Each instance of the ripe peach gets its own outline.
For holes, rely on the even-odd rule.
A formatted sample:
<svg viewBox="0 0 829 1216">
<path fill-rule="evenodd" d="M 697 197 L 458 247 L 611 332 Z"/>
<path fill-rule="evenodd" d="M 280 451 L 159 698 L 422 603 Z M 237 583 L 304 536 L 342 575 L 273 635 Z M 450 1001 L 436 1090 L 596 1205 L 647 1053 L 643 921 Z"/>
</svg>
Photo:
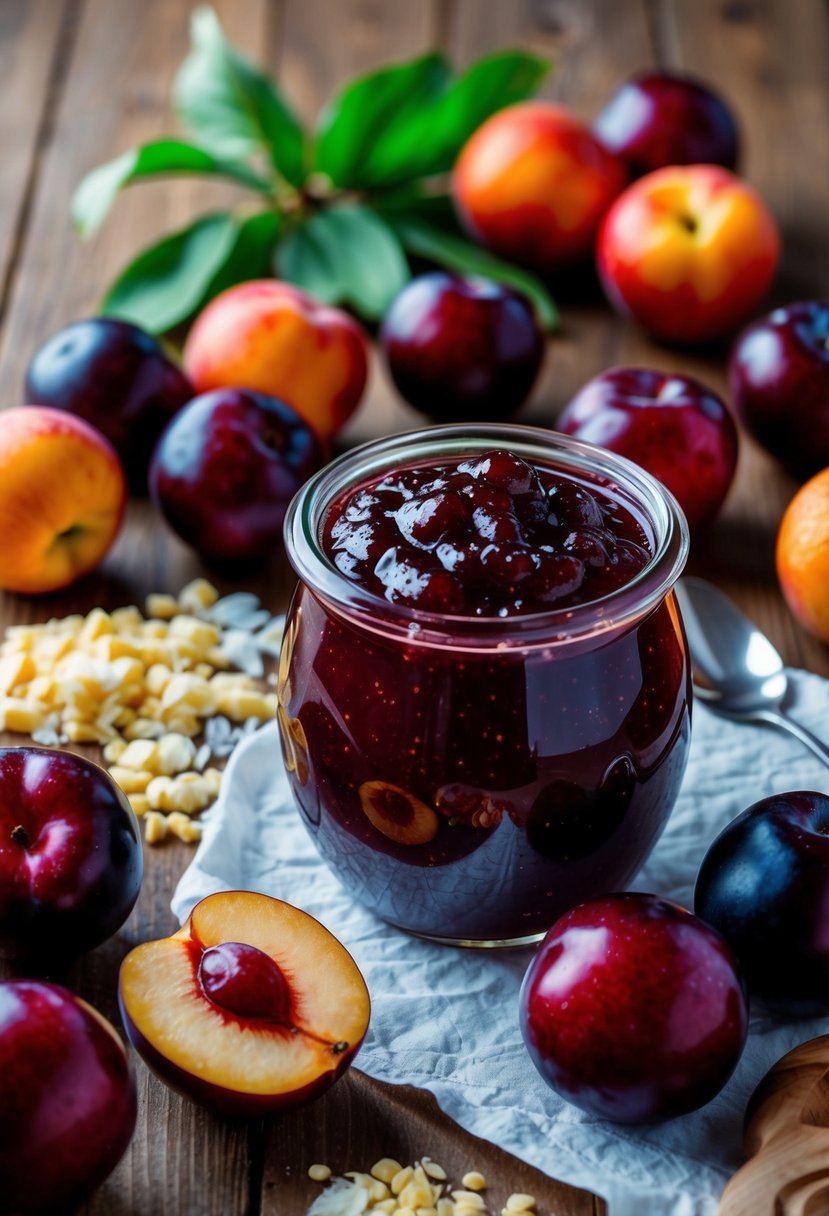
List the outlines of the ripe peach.
<svg viewBox="0 0 829 1216">
<path fill-rule="evenodd" d="M 256 1117 L 306 1103 L 332 1085 L 348 1067 L 360 1047 L 369 1023 L 370 1003 L 366 985 L 353 959 L 335 937 L 311 916 L 286 903 L 255 892 L 233 891 L 209 895 L 195 907 L 187 923 L 171 938 L 139 945 L 124 958 L 119 979 L 119 1001 L 128 1038 L 145 1061 L 164 1081 L 187 1096 L 224 1113 Z"/>
<path fill-rule="evenodd" d="M 711 165 L 671 166 L 646 175 L 627 188 L 608 211 L 600 229 L 597 246 L 598 269 L 608 298 L 621 311 L 629 313 L 650 333 L 661 340 L 685 343 L 701 342 L 720 337 L 742 322 L 764 297 L 776 271 L 780 241 L 775 221 L 762 199 L 748 185 L 724 168 Z"/>
<path fill-rule="evenodd" d="M 184 347 L 184 366 L 198 393 L 225 387 L 243 388 L 285 400 L 311 425 L 322 439 L 328 439 L 344 424 L 360 403 L 368 375 L 368 345 L 360 326 L 342 310 L 321 305 L 302 290 L 277 280 L 255 280 L 231 287 L 211 301 L 196 320 Z"/>
<path fill-rule="evenodd" d="M 24 406 L 3 410 L 0 428 L 0 529 L 4 538 L 0 551 L 0 588 L 34 595 L 65 587 L 98 565 L 115 539 L 121 525 L 127 494 L 124 473 L 116 452 L 100 432 L 76 416 L 61 410 L 38 406 Z"/>
<path fill-rule="evenodd" d="M 472 235 L 499 254 L 545 273 L 590 253 L 602 215 L 627 182 L 627 172 L 620 160 L 600 143 L 587 126 L 565 108 L 539 101 L 522 103 L 501 110 L 481 125 L 462 149 L 454 171 L 452 189 L 463 222 Z"/>
</svg>

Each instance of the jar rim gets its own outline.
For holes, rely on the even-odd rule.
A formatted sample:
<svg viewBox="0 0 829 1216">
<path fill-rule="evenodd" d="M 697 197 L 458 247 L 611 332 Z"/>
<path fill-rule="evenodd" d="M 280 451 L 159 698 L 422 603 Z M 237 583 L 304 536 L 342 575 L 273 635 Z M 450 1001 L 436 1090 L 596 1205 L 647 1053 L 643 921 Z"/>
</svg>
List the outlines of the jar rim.
<svg viewBox="0 0 829 1216">
<path fill-rule="evenodd" d="M 522 647 L 556 644 L 627 629 L 660 603 L 679 577 L 686 562 L 690 545 L 687 521 L 676 499 L 655 477 L 633 462 L 611 451 L 550 429 L 511 423 L 484 423 L 429 426 L 370 441 L 339 455 L 303 484 L 285 514 L 284 534 L 287 557 L 301 582 L 334 613 L 370 630 L 419 644 L 450 648 Z M 322 524 L 329 507 L 351 488 L 405 465 L 436 459 L 459 459 L 495 448 L 506 448 L 521 458 L 553 466 L 583 479 L 605 479 L 624 502 L 640 510 L 653 532 L 653 553 L 649 562 L 627 583 L 600 598 L 566 608 L 554 607 L 519 615 L 485 617 L 436 613 L 382 599 L 359 583 L 347 579 L 330 560 L 321 543 Z"/>
</svg>

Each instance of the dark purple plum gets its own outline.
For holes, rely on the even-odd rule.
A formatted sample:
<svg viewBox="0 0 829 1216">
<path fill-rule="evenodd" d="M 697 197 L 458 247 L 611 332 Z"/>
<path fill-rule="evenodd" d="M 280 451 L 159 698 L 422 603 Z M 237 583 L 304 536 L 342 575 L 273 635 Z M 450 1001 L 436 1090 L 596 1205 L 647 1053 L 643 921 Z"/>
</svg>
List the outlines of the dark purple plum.
<svg viewBox="0 0 829 1216">
<path fill-rule="evenodd" d="M 800 791 L 777 794 L 755 803 L 732 820 L 709 847 L 702 864 L 695 889 L 695 912 L 727 940 L 739 960 L 751 992 L 778 1013 L 788 1016 L 820 1015 L 829 1012 L 829 797 L 820 792 Z"/>
<path fill-rule="evenodd" d="M 405 400 L 437 422 L 494 421 L 510 418 L 529 395 L 543 360 L 545 340 L 528 299 L 515 291 L 489 280 L 435 272 L 413 279 L 394 299 L 384 319 L 380 341 L 392 379 Z"/>
<path fill-rule="evenodd" d="M 122 459 L 132 491 L 146 494 L 148 468 L 154 446 L 166 424 L 195 393 L 186 375 L 174 364 L 154 337 L 126 321 L 104 317 L 96 317 L 71 324 L 50 337 L 33 356 L 27 371 L 25 387 L 26 403 L 66 410 L 83 418 L 107 437 Z"/>
<path fill-rule="evenodd" d="M 278 399 L 245 390 L 219 389 L 196 397 L 171 421 L 158 443 L 150 468 L 150 494 L 175 532 L 213 566 L 242 567 L 259 561 L 280 547 L 283 521 L 290 499 L 309 476 L 322 465 L 322 451 L 312 428 L 289 406 Z"/>
<path fill-rule="evenodd" d="M 596 120 L 593 130 L 604 145 L 625 161 L 633 174 L 639 176 L 670 165 L 715 164 L 734 170 L 739 156 L 739 133 L 733 114 L 724 99 L 703 82 L 677 72 L 649 71 L 635 75 L 618 89 Z"/>
<path fill-rule="evenodd" d="M 829 300 L 812 300 L 793 303 L 777 309 L 749 325 L 737 338 L 729 359 L 729 387 L 734 410 L 748 431 L 775 457 L 785 464 L 796 477 L 806 479 L 829 465 Z"/>
</svg>

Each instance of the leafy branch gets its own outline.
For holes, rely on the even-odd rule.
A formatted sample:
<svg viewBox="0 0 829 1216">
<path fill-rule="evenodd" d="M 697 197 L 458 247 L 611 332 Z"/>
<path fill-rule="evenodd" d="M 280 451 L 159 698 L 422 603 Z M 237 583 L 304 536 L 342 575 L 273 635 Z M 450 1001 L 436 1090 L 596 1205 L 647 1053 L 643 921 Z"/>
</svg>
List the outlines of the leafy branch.
<svg viewBox="0 0 829 1216">
<path fill-rule="evenodd" d="M 495 111 L 535 94 L 550 67 L 544 60 L 524 52 L 506 51 L 484 57 L 459 74 L 436 52 L 365 75 L 347 84 L 325 109 L 312 132 L 305 129 L 275 83 L 227 43 L 213 10 L 199 7 L 192 16 L 191 48 L 173 83 L 176 112 L 190 138 L 165 138 L 144 144 L 91 171 L 78 186 L 72 202 L 72 219 L 81 236 L 90 236 L 100 227 L 122 189 L 137 182 L 182 174 L 224 179 L 251 190 L 258 205 L 205 215 L 139 254 L 111 285 L 103 303 L 103 311 L 132 320 L 153 332 L 164 332 L 189 319 L 215 294 L 238 281 L 273 274 L 297 284 L 327 303 L 347 305 L 368 321 L 377 321 L 412 273 L 412 262 L 427 261 L 456 271 L 486 275 L 526 292 L 547 328 L 556 325 L 556 309 L 542 282 L 474 245 L 461 233 L 447 195 L 440 192 L 441 181 L 472 132 Z"/>
</svg>

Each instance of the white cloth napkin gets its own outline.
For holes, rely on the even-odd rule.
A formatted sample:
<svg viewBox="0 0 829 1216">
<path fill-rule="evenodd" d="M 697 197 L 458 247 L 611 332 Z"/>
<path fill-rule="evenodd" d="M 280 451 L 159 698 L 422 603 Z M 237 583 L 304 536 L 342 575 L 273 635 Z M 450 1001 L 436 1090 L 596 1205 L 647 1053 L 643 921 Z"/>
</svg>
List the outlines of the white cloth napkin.
<svg viewBox="0 0 829 1216">
<path fill-rule="evenodd" d="M 704 1109 L 660 1126 L 624 1127 L 590 1117 L 558 1098 L 539 1078 L 523 1046 L 517 1022 L 517 994 L 532 951 L 485 952 L 432 945 L 393 929 L 353 902 L 319 859 L 294 807 L 281 761 L 276 725 L 266 725 L 232 755 L 222 793 L 194 859 L 178 885 L 171 907 L 182 922 L 198 899 L 219 889 L 252 888 L 299 905 L 327 925 L 351 951 L 366 978 L 372 997 L 372 1024 L 357 1063 L 367 1073 L 393 1083 L 412 1083 L 431 1090 L 445 1111 L 470 1131 L 493 1141 L 556 1178 L 591 1189 L 608 1199 L 611 1216 L 712 1216 L 725 1180 L 741 1163 L 741 1121 L 747 1100 L 763 1073 L 791 1047 L 829 1028 L 826 1021 L 814 1020 L 783 1024 L 761 1014 L 753 1016 L 747 1048 L 735 1073 L 723 1092 Z M 658 845 L 632 885 L 634 889 L 661 893 L 690 908 L 696 872 L 709 842 L 734 815 L 761 797 L 791 789 L 828 789 L 829 771 L 797 741 L 771 728 L 732 724 L 696 705 L 689 765 L 677 805 Z M 793 672 L 791 714 L 818 733 L 829 731 L 829 684 L 813 674 Z"/>
</svg>

